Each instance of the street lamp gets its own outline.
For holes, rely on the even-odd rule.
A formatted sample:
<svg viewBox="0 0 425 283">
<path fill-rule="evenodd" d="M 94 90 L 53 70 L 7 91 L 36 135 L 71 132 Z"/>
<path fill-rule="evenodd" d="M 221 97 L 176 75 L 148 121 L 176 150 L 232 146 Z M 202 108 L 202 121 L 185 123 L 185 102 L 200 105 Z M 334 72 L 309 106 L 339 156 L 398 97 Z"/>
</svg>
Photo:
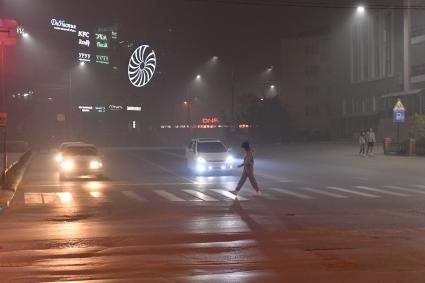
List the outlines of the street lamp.
<svg viewBox="0 0 425 283">
<path fill-rule="evenodd" d="M 201 79 L 201 75 L 199 73 L 196 77 L 197 80 L 200 80 Z"/>
<path fill-rule="evenodd" d="M 359 15 L 363 15 L 365 12 L 366 11 L 365 6 L 361 5 L 359 6 L 358 6 L 356 10 Z"/>
</svg>

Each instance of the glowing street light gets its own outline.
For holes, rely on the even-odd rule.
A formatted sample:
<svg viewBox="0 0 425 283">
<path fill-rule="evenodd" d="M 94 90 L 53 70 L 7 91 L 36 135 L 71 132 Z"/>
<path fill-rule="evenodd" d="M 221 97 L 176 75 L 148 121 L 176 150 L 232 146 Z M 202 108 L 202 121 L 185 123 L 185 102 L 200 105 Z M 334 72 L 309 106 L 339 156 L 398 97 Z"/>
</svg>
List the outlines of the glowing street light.
<svg viewBox="0 0 425 283">
<path fill-rule="evenodd" d="M 199 73 L 196 77 L 197 80 L 200 80 L 201 79 L 201 75 Z"/>
<path fill-rule="evenodd" d="M 366 8 L 365 10 L 365 6 L 361 5 L 359 6 L 358 6 L 356 10 L 358 14 L 362 15 L 363 13 L 364 15 Z"/>
<path fill-rule="evenodd" d="M 272 90 L 276 88 L 275 85 L 271 85 L 270 88 L 271 90 L 272 88 Z"/>
</svg>

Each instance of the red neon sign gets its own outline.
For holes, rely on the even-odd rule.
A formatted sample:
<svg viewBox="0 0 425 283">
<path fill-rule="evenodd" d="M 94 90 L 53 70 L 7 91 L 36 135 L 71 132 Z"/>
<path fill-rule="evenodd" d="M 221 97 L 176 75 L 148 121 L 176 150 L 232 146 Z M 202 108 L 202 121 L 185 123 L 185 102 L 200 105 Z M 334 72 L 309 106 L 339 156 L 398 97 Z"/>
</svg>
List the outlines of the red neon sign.
<svg viewBox="0 0 425 283">
<path fill-rule="evenodd" d="M 220 122 L 219 118 L 215 117 L 211 118 L 202 118 L 202 123 L 205 124 L 219 124 Z"/>
</svg>

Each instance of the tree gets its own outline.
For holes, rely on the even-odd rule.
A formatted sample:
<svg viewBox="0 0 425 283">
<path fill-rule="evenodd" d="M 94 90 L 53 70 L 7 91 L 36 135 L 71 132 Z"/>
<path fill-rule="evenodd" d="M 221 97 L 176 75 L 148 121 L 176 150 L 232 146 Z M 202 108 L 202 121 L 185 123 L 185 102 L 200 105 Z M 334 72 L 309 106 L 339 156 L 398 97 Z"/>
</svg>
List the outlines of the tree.
<svg viewBox="0 0 425 283">
<path fill-rule="evenodd" d="M 409 134 L 411 138 L 414 138 L 418 140 L 422 140 L 425 141 L 425 115 L 419 114 L 415 114 L 412 124 L 409 130 Z"/>
</svg>

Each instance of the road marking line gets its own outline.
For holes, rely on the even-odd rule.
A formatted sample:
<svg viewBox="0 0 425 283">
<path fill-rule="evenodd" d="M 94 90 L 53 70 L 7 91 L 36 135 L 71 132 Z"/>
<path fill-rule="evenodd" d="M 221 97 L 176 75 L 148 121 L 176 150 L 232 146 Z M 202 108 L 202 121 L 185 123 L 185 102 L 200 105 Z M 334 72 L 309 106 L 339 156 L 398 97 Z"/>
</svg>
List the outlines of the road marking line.
<svg viewBox="0 0 425 283">
<path fill-rule="evenodd" d="M 180 198 L 173 194 L 163 190 L 154 190 L 153 192 L 166 199 L 170 201 L 177 202 L 182 202 L 187 201 L 181 198 Z"/>
<path fill-rule="evenodd" d="M 72 202 L 73 201 L 73 197 L 71 193 L 69 192 L 60 192 L 56 193 L 61 202 L 62 203 L 67 204 Z"/>
<path fill-rule="evenodd" d="M 425 189 L 425 185 L 414 185 L 414 187 L 422 189 Z"/>
<path fill-rule="evenodd" d="M 364 190 L 386 194 L 396 196 L 403 197 L 407 197 L 408 195 L 400 193 L 388 191 L 376 188 L 374 188 L 366 186 L 357 186 L 355 187 Z"/>
<path fill-rule="evenodd" d="M 89 192 L 90 195 L 98 201 L 104 201 L 104 202 L 108 201 L 105 194 L 102 192 L 97 191 L 96 191 Z"/>
<path fill-rule="evenodd" d="M 140 160 L 146 163 L 148 163 L 157 168 L 174 176 L 182 179 L 192 183 L 196 183 L 195 181 L 191 179 L 184 176 L 178 174 L 172 171 L 167 168 L 156 163 L 150 160 L 144 158 L 140 158 L 136 157 L 136 159 Z M 132 157 L 134 157 L 133 155 Z"/>
<path fill-rule="evenodd" d="M 301 187 L 302 190 L 304 190 L 315 193 L 323 195 L 328 196 L 335 198 L 341 198 L 339 199 L 345 198 L 349 198 L 346 196 L 334 193 L 322 191 L 322 190 L 310 188 L 308 187 Z"/>
<path fill-rule="evenodd" d="M 360 192 L 351 190 L 343 188 L 337 187 L 327 187 L 327 189 L 335 190 L 348 193 L 365 197 L 372 198 L 379 198 L 381 197 L 376 195 Z"/>
<path fill-rule="evenodd" d="M 420 190 L 416 189 L 406 188 L 398 186 L 394 186 L 390 185 L 391 186 L 383 186 L 386 188 L 398 190 L 410 192 L 412 193 L 425 194 L 425 191 Z"/>
<path fill-rule="evenodd" d="M 293 182 L 293 181 L 286 178 L 283 178 L 277 177 L 267 174 L 256 171 L 256 173 L 255 174 L 266 179 L 270 179 L 274 181 L 276 181 L 280 183 L 286 183 Z"/>
<path fill-rule="evenodd" d="M 313 199 L 313 197 L 303 194 L 294 192 L 292 191 L 281 188 L 272 188 L 269 190 L 272 190 L 281 193 L 291 196 L 303 199 Z"/>
<path fill-rule="evenodd" d="M 133 191 L 122 191 L 121 193 L 127 197 L 133 200 L 140 202 L 144 202 L 146 200 L 143 198 L 138 194 Z"/>
<path fill-rule="evenodd" d="M 43 201 L 46 204 L 54 203 L 58 201 L 58 197 L 57 197 L 56 193 L 42 193 Z"/>
<path fill-rule="evenodd" d="M 42 204 L 43 202 L 42 198 L 41 193 L 25 193 L 24 196 L 24 200 L 25 204 Z"/>
<path fill-rule="evenodd" d="M 182 190 L 185 192 L 200 199 L 204 201 L 218 201 L 218 200 L 203 193 L 199 192 L 195 190 Z"/>
<path fill-rule="evenodd" d="M 243 201 L 247 201 L 248 199 L 241 196 L 236 195 L 228 191 L 220 189 L 211 189 L 211 191 L 213 191 L 217 193 L 233 200 L 237 200 L 236 199 Z"/>
</svg>

